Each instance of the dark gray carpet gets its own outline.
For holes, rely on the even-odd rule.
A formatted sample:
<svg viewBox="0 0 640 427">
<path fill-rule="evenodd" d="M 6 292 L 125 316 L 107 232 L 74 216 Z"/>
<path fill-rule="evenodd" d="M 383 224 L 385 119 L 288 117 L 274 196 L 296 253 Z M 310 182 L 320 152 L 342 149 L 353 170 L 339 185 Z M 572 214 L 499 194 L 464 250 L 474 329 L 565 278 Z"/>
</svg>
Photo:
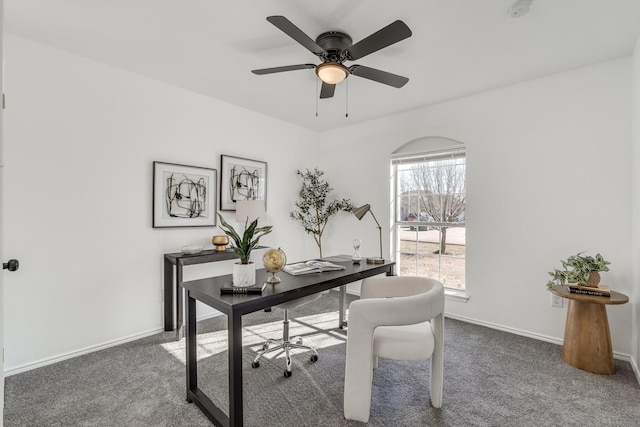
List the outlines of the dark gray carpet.
<svg viewBox="0 0 640 427">
<path fill-rule="evenodd" d="M 430 407 L 428 385 L 429 362 L 402 362 L 382 360 L 374 376 L 370 426 L 640 426 L 640 388 L 629 363 L 616 361 L 617 374 L 610 376 L 592 375 L 562 363 L 560 346 L 449 319 L 445 323 L 445 377 L 443 409 Z M 6 378 L 4 426 L 189 426 L 210 425 L 196 406 L 185 401 L 184 340 L 176 343 L 172 332 L 157 335 Z M 306 353 L 294 356 L 293 377 L 283 378 L 284 365 L 281 357 L 263 361 L 257 370 L 250 367 L 256 345 L 264 336 L 278 337 L 281 332 L 282 311 L 253 313 L 245 318 L 245 341 L 248 345 L 244 353 L 245 426 L 358 426 L 362 423 L 344 420 L 342 413 L 345 345 L 345 332 L 337 329 L 337 300 L 334 292 L 296 311 L 291 328 L 305 336 L 305 343 L 319 346 L 320 360 L 313 364 Z M 226 340 L 226 317 L 220 317 L 199 323 L 199 385 L 216 402 L 227 406 Z"/>
</svg>

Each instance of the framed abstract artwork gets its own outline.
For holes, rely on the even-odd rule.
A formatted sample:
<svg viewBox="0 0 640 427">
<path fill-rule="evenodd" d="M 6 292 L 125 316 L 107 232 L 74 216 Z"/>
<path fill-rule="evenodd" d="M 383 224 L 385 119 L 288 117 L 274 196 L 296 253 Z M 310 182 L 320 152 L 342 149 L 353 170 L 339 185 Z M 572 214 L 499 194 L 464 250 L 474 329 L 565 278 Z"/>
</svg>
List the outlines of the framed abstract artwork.
<svg viewBox="0 0 640 427">
<path fill-rule="evenodd" d="M 217 170 L 214 169 L 153 161 L 153 228 L 184 227 L 211 227 L 216 225 Z"/>
<path fill-rule="evenodd" d="M 237 200 L 264 200 L 266 210 L 267 163 L 265 162 L 230 156 L 222 154 L 221 159 L 220 209 L 226 211 L 236 211 L 235 205 Z"/>
</svg>

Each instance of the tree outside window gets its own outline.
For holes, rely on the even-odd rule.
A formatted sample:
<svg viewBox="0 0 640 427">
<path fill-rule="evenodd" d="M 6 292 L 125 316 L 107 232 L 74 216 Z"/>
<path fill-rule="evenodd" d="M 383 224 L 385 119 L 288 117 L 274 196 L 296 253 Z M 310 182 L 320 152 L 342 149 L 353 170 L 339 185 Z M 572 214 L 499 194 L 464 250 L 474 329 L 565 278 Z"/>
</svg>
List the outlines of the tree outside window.
<svg viewBox="0 0 640 427">
<path fill-rule="evenodd" d="M 400 275 L 416 275 L 436 278 L 446 286 L 458 289 L 464 289 L 465 257 L 466 250 L 465 231 L 465 209 L 466 187 L 465 173 L 466 165 L 464 154 L 459 152 L 456 156 L 435 156 L 412 161 L 408 160 L 398 162 L 394 165 L 397 179 L 396 192 L 396 229 L 398 236 L 398 244 L 396 258 L 399 263 Z"/>
</svg>

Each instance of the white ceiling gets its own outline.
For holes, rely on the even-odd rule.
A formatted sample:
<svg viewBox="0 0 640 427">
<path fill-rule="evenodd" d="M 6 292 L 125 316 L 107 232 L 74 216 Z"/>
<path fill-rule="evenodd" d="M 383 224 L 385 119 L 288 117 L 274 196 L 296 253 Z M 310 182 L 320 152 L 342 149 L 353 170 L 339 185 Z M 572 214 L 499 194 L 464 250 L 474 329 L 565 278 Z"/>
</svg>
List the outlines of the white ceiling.
<svg viewBox="0 0 640 427">
<path fill-rule="evenodd" d="M 640 34 L 640 0 L 534 0 L 530 13 L 520 18 L 510 18 L 509 8 L 516 0 L 296 0 L 5 0 L 5 31 L 39 42 L 312 129 L 322 131 L 355 123 L 630 54 Z M 284 15 L 314 40 L 322 31 L 337 30 L 348 33 L 355 43 L 397 19 L 403 20 L 413 31 L 412 37 L 353 62 L 409 77 L 409 83 L 400 90 L 355 76 L 348 77 L 348 119 L 344 116 L 347 104 L 346 82 L 337 86 L 334 98 L 316 102 L 317 80 L 313 69 L 259 76 L 250 73 L 252 69 L 307 63 L 318 63 L 319 59 L 264 19 L 271 15 Z"/>
</svg>

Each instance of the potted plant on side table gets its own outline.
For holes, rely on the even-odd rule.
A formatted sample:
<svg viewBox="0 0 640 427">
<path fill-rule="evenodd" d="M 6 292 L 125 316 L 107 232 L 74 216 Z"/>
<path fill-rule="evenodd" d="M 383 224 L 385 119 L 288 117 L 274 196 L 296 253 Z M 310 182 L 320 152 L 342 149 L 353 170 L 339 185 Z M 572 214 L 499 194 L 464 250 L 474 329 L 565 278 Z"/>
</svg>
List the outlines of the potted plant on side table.
<svg viewBox="0 0 640 427">
<path fill-rule="evenodd" d="M 547 288 L 551 288 L 555 285 L 562 285 L 566 283 L 576 283 L 582 286 L 593 287 L 597 287 L 600 281 L 600 271 L 609 271 L 610 262 L 606 261 L 599 253 L 595 256 L 584 256 L 584 251 L 561 261 L 563 268 L 562 270 L 556 269 L 548 274 L 553 278 L 547 284 Z"/>
<path fill-rule="evenodd" d="M 257 247 L 261 237 L 272 231 L 272 226 L 258 227 L 258 218 L 249 224 L 247 219 L 245 222 L 245 226 L 242 238 L 231 225 L 226 222 L 219 212 L 218 215 L 221 224 L 220 227 L 231 240 L 231 246 L 234 251 L 240 258 L 240 262 L 233 265 L 233 286 L 244 287 L 251 286 L 255 284 L 256 271 L 254 263 L 250 261 L 251 251 Z"/>
</svg>

